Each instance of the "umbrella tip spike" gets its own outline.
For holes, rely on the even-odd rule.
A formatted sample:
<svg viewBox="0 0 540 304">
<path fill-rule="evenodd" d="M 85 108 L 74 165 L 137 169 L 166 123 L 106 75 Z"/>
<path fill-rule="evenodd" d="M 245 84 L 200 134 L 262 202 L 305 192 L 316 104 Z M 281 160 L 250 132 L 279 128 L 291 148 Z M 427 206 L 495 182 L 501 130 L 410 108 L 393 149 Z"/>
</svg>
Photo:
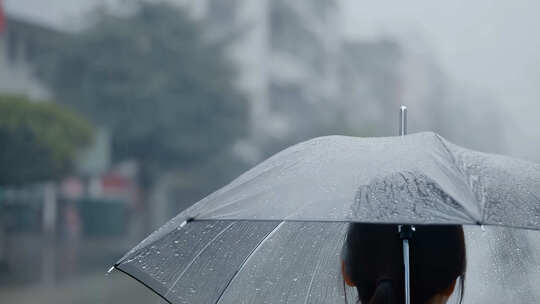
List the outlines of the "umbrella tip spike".
<svg viewBox="0 0 540 304">
<path fill-rule="evenodd" d="M 115 268 L 115 266 L 111 266 L 107 272 L 106 274 L 109 275 Z"/>
<path fill-rule="evenodd" d="M 401 105 L 400 107 L 399 116 L 399 135 L 402 136 L 406 135 L 407 133 L 407 108 L 405 105 Z"/>
<path fill-rule="evenodd" d="M 195 218 L 193 217 L 189 217 L 180 224 L 179 228 L 183 228 L 185 225 L 195 220 Z"/>
</svg>

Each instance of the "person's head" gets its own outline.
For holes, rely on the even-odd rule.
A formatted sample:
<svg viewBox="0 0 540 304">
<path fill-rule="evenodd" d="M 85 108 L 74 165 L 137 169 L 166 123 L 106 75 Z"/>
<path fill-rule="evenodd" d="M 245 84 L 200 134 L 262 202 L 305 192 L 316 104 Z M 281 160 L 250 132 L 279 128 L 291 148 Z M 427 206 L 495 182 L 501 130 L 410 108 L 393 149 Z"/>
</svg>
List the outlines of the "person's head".
<svg viewBox="0 0 540 304">
<path fill-rule="evenodd" d="M 342 270 L 345 283 L 356 288 L 360 302 L 364 304 L 387 303 L 404 303 L 404 271 L 402 241 L 399 237 L 398 228 L 394 225 L 359 224 L 353 222 L 349 227 L 342 253 Z M 417 226 L 410 243 L 410 272 L 411 304 L 424 304 L 437 302 L 444 303 L 454 290 L 458 277 L 460 284 L 460 300 L 462 300 L 466 263 L 466 254 L 463 230 L 461 226 Z"/>
</svg>

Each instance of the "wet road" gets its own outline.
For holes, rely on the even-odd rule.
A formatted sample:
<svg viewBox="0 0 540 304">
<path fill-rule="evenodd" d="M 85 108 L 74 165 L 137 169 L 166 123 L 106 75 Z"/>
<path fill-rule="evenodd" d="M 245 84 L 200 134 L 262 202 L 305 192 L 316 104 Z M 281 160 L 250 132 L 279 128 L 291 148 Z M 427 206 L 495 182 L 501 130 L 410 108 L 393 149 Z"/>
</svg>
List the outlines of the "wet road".
<svg viewBox="0 0 540 304">
<path fill-rule="evenodd" d="M 66 280 L 60 281 L 50 285 L 44 284 L 33 284 L 21 286 L 0 287 L 0 303 L 42 303 L 71 304 L 75 303 L 80 304 L 90 304 L 101 303 L 105 304 L 114 303 L 131 303 L 160 304 L 167 303 L 137 282 L 121 273 L 115 271 L 108 275 L 103 272 L 99 272 L 77 276 Z"/>
</svg>

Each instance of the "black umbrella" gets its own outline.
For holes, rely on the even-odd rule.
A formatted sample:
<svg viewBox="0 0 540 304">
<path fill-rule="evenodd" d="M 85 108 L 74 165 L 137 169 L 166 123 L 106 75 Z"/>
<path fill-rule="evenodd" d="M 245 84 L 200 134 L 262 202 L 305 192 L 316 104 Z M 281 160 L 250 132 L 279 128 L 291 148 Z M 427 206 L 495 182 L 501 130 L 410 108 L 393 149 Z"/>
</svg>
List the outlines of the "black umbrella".
<svg viewBox="0 0 540 304">
<path fill-rule="evenodd" d="M 448 224 L 469 225 L 493 225 L 532 229 L 540 229 L 540 165 L 507 157 L 473 151 L 454 145 L 435 133 L 426 132 L 397 137 L 363 138 L 339 136 L 320 137 L 293 146 L 268 159 L 175 217 L 140 243 L 113 266 L 140 281 L 171 303 L 298 303 L 329 303 L 343 298 L 337 283 L 339 276 L 339 255 L 348 222 L 399 224 L 406 232 L 411 225 Z"/>
</svg>

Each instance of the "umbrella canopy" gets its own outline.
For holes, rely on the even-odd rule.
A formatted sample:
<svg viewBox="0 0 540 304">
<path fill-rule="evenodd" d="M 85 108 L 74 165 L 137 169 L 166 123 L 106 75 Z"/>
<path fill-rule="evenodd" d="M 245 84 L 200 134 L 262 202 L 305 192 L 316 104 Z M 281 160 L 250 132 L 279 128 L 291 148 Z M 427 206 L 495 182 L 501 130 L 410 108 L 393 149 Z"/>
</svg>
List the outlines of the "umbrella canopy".
<svg viewBox="0 0 540 304">
<path fill-rule="evenodd" d="M 319 303 L 342 302 L 343 292 L 339 287 L 339 255 L 347 222 L 407 224 L 487 224 L 540 230 L 540 165 L 505 157 L 472 151 L 452 144 L 435 133 L 418 133 L 401 137 L 361 138 L 338 136 L 316 138 L 284 150 L 250 170 L 226 186 L 205 198 L 177 216 L 147 238 L 118 261 L 115 267 L 142 282 L 172 303 Z"/>
</svg>

